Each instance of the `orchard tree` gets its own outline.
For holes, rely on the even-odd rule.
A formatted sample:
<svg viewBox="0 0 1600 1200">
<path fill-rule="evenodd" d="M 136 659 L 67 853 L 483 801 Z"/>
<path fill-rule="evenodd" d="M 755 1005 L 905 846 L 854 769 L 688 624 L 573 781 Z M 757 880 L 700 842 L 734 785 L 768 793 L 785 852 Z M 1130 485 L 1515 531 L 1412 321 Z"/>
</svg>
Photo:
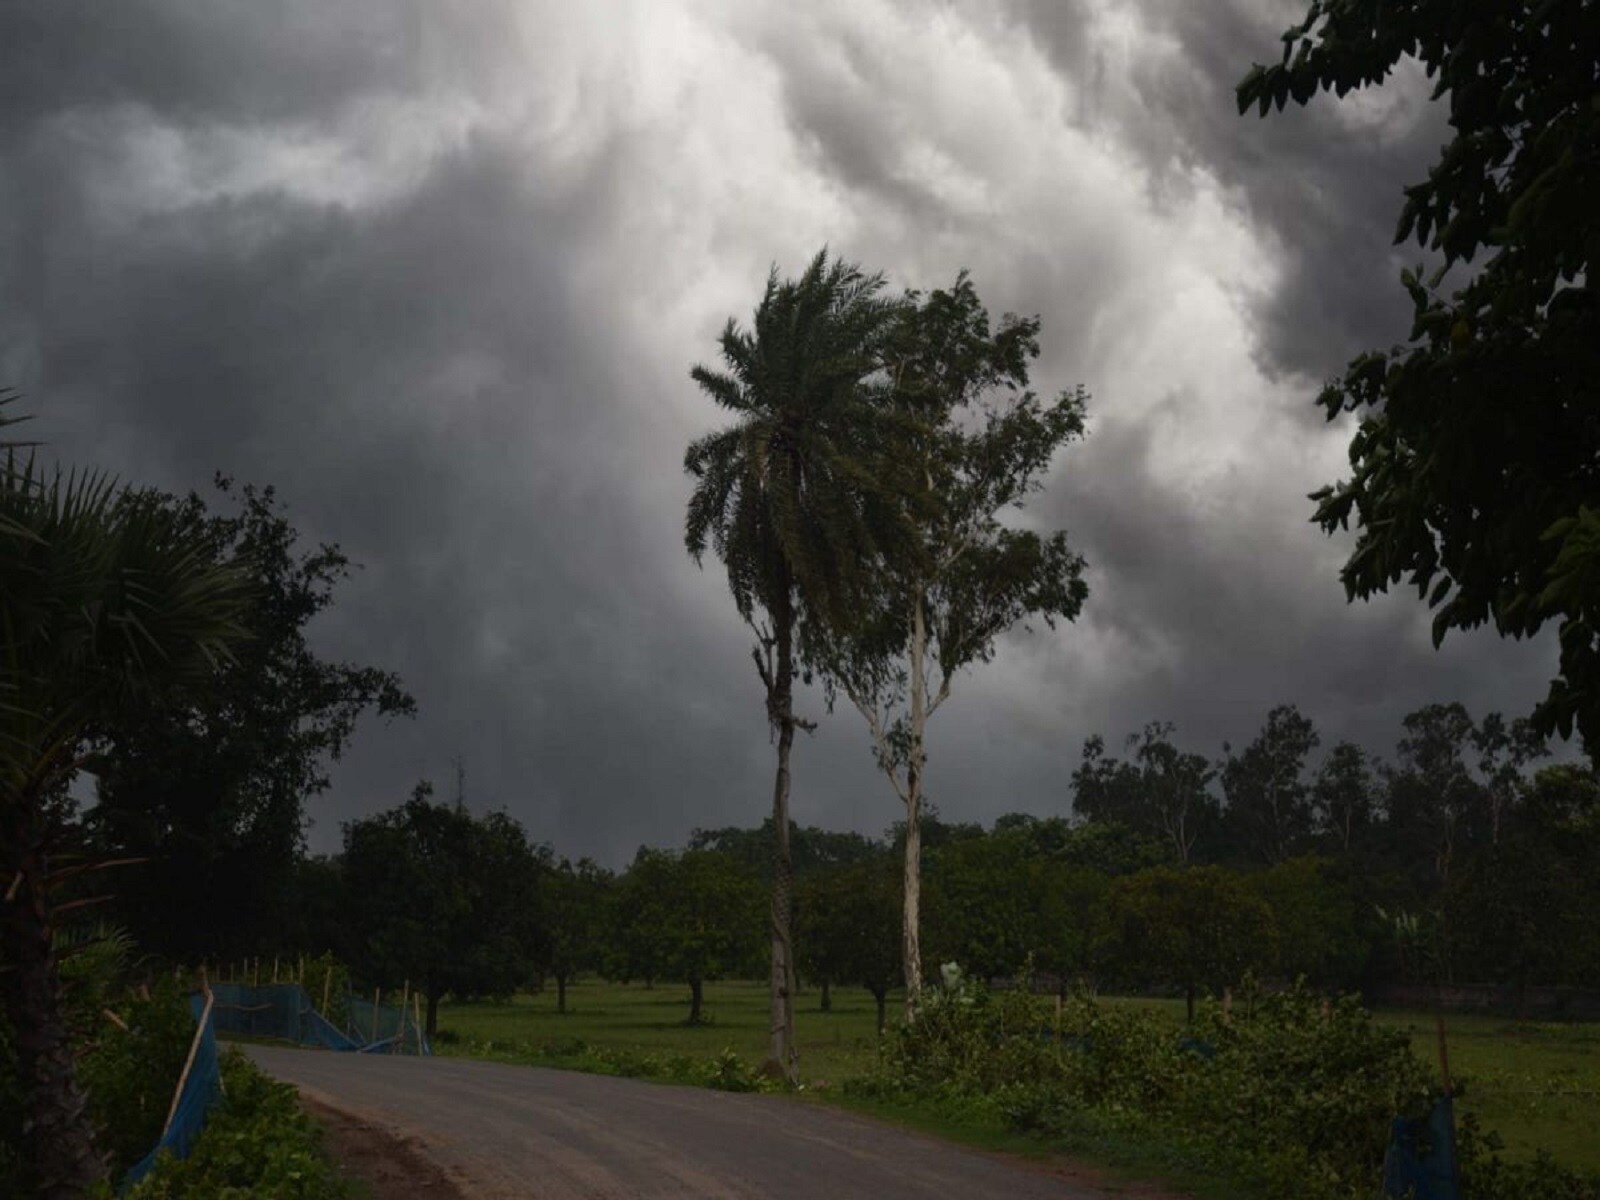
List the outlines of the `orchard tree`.
<svg viewBox="0 0 1600 1200">
<path fill-rule="evenodd" d="M 1097 955 L 1106 938 L 1107 899 L 1112 881 L 1103 871 L 1057 860 L 1039 859 L 1031 863 L 1029 873 L 1036 898 L 1034 965 L 1043 973 L 1054 976 L 1058 995 L 1065 997 L 1074 981 L 1094 977 L 1098 964 Z"/>
<path fill-rule="evenodd" d="M 687 851 L 677 854 L 656 850 L 642 850 L 619 885 L 619 909 L 627 926 L 623 943 L 630 948 L 648 948 L 649 961 L 637 964 L 636 970 L 685 981 L 690 989 L 689 1025 L 703 1022 L 704 982 L 747 971 L 760 956 L 762 891 L 759 883 L 728 856 L 712 851 Z"/>
<path fill-rule="evenodd" d="M 272 489 L 236 488 L 221 474 L 214 482 L 222 499 L 239 501 L 233 515 L 216 515 L 194 492 L 183 500 L 151 490 L 140 501 L 203 533 L 219 556 L 234 562 L 255 584 L 244 620 L 254 635 L 220 670 L 205 694 L 173 687 L 109 716 L 101 727 L 92 767 L 97 777 L 97 803 L 88 816 L 93 839 L 107 853 L 148 859 L 119 876 L 118 915 L 145 949 L 183 962 L 258 947 L 282 934 L 294 860 L 302 848 L 305 804 L 328 788 L 328 765 L 341 757 L 362 714 L 412 715 L 416 706 L 395 675 L 377 668 L 327 660 L 307 642 L 306 627 L 332 604 L 336 587 L 353 567 L 336 545 L 302 548 Z M 234 904 L 195 908 L 195 892 L 234 896 Z"/>
<path fill-rule="evenodd" d="M 600 968 L 604 963 L 607 904 L 613 881 L 612 875 L 588 858 L 580 859 L 576 866 L 564 857 L 558 864 L 543 873 L 540 883 L 547 952 L 543 965 L 557 983 L 557 1013 L 567 1013 L 567 987 L 580 971 Z"/>
<path fill-rule="evenodd" d="M 1415 238 L 1444 264 L 1426 281 L 1418 269 L 1401 275 L 1415 310 L 1407 344 L 1362 353 L 1318 397 L 1330 420 L 1351 412 L 1361 417 L 1350 446 L 1351 476 L 1314 494 L 1316 521 L 1329 533 L 1355 525 L 1358 537 L 1341 574 L 1349 598 L 1367 598 L 1405 580 L 1434 608 L 1433 638 L 1491 622 L 1502 636 L 1531 637 L 1552 621 L 1559 627 L 1559 672 L 1533 716 L 1541 732 L 1580 733 L 1591 756 L 1600 751 L 1600 412 L 1600 296 L 1595 277 L 1600 225 L 1600 9 L 1590 2 L 1471 4 L 1402 0 L 1382 4 L 1311 0 L 1303 20 L 1284 34 L 1281 63 L 1255 66 L 1236 89 L 1240 111 L 1309 103 L 1319 88 L 1344 94 L 1382 82 L 1405 55 L 1414 56 L 1434 81 L 1433 99 L 1448 99 L 1452 136 L 1425 180 L 1407 186 L 1394 241 Z M 1445 271 L 1476 261 L 1456 291 L 1440 294 Z"/>
<path fill-rule="evenodd" d="M 1270 907 L 1278 936 L 1277 968 L 1290 980 L 1301 977 L 1317 987 L 1351 990 L 1360 985 L 1373 946 L 1366 918 L 1371 905 L 1364 892 L 1370 881 L 1356 878 L 1349 870 L 1317 857 L 1303 856 L 1281 861 L 1268 869 L 1241 877 L 1246 889 Z"/>
<path fill-rule="evenodd" d="M 792 823 L 790 833 L 790 855 L 796 879 L 816 870 L 862 861 L 880 854 L 882 845 L 858 833 L 826 830 L 813 826 L 800 826 Z M 687 848 L 713 850 L 729 854 L 751 872 L 766 881 L 771 880 L 776 839 L 772 822 L 770 816 L 756 828 L 730 826 L 710 829 L 695 828 L 691 833 Z"/>
<path fill-rule="evenodd" d="M 1218 989 L 1238 982 L 1246 971 L 1259 971 L 1271 965 L 1277 952 L 1277 930 L 1268 904 L 1249 893 L 1235 874 L 1219 867 L 1195 867 L 1186 869 L 1158 868 L 1115 881 L 1109 893 L 1109 932 L 1107 948 L 1113 967 L 1131 979 L 1176 985 L 1184 991 L 1189 1021 L 1193 1021 L 1195 997 L 1201 987 Z"/>
<path fill-rule="evenodd" d="M 908 1014 L 914 1012 L 923 977 L 919 930 L 921 833 L 925 788 L 927 722 L 949 697 L 956 673 L 993 657 L 999 637 L 1022 622 L 1074 620 L 1087 596 L 1083 562 L 1060 532 L 1042 534 L 999 519 L 1040 488 L 1058 450 L 1084 432 L 1085 393 L 1079 388 L 1045 402 L 1028 389 L 1030 361 L 1039 355 L 1039 321 L 1007 315 L 995 330 L 965 271 L 949 291 L 907 292 L 882 366 L 890 385 L 882 400 L 894 419 L 880 466 L 915 537 L 881 545 L 866 607 L 845 636 L 820 625 L 809 645 L 831 684 L 847 694 L 867 722 L 876 759 L 905 807 L 903 964 Z"/>
<path fill-rule="evenodd" d="M 957 961 L 966 973 L 981 980 L 1016 975 L 1041 943 L 1039 880 L 1025 851 L 1026 842 L 1015 834 L 1000 833 L 953 843 L 933 854 L 928 868 L 926 933 L 935 961 Z"/>
<path fill-rule="evenodd" d="M 1176 859 L 1170 847 L 1157 838 L 1116 821 L 1095 821 L 1076 826 L 1058 848 L 1051 851 L 1050 858 L 1063 865 L 1087 870 L 1109 877 L 1131 874 L 1156 866 L 1171 865 Z"/>
<path fill-rule="evenodd" d="M 876 1001 L 878 1032 L 885 1029 L 887 994 L 900 974 L 901 890 L 895 861 L 881 851 L 876 857 L 820 870 L 802 879 L 797 904 L 797 945 L 801 969 L 821 986 L 821 1009 L 830 1009 L 830 984 L 857 984 L 866 988 Z"/>
<path fill-rule="evenodd" d="M 449 993 L 461 998 L 512 993 L 548 954 L 547 935 L 539 906 L 540 876 L 548 867 L 549 849 L 531 844 L 519 823 L 501 811 L 475 816 L 459 805 L 432 802 L 432 785 L 423 780 L 402 807 L 346 824 L 342 864 L 349 919 L 359 941 L 354 966 L 371 981 L 394 990 L 408 983 L 427 999 L 426 1033 L 435 1036 L 439 1001 Z"/>
<path fill-rule="evenodd" d="M 806 626 L 847 628 L 855 619 L 865 566 L 896 517 L 873 482 L 880 441 L 872 432 L 881 422 L 868 402 L 866 381 L 879 365 L 882 341 L 895 307 L 878 297 L 883 281 L 839 260 L 829 263 L 824 250 L 798 281 L 780 282 L 774 267 L 749 332 L 730 319 L 720 338 L 726 373 L 695 366 L 691 376 L 716 402 L 736 415 L 732 426 L 692 443 L 685 456 L 685 468 L 696 480 L 688 511 L 685 544 L 698 564 L 709 548 L 724 562 L 736 608 L 756 638 L 753 655 L 777 752 L 772 812 L 775 835 L 771 896 L 771 1016 L 768 1059 L 792 1083 L 799 1082 L 793 1011 L 795 975 L 790 927 L 793 883 L 789 841 L 790 758 L 796 730 L 815 728 L 794 711 L 798 640 Z"/>
<path fill-rule="evenodd" d="M 1320 742 L 1311 720 L 1290 703 L 1272 708 L 1259 735 L 1237 756 L 1224 744 L 1227 759 L 1221 773 L 1229 824 L 1244 847 L 1269 865 L 1280 863 L 1302 849 L 1312 830 L 1311 790 L 1305 778 L 1307 758 Z"/>
<path fill-rule="evenodd" d="M 82 767 L 90 739 L 99 725 L 157 697 L 205 690 L 219 665 L 245 643 L 250 597 L 248 576 L 224 560 L 205 527 L 99 475 L 50 473 L 8 450 L 0 469 L 0 878 L 7 880 L 0 906 L 0 986 L 27 1117 L 25 1143 L 33 1194 L 51 1200 L 81 1197 L 102 1181 L 104 1167 L 77 1074 L 64 1015 L 55 941 L 59 882 L 77 871 L 60 860 L 73 831 L 68 787 Z"/>
</svg>

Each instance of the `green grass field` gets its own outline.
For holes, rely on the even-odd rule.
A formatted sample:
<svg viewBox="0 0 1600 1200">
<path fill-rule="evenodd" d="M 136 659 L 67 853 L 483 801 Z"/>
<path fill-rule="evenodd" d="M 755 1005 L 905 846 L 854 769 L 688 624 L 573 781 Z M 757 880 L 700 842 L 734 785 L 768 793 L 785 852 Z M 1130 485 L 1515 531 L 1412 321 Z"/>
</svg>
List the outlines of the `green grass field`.
<svg viewBox="0 0 1600 1200">
<path fill-rule="evenodd" d="M 496 1057 L 533 1060 L 535 1047 L 551 1038 L 574 1038 L 611 1050 L 708 1058 L 730 1048 L 752 1065 L 761 1062 L 766 1047 L 767 999 L 764 982 L 726 982 L 706 985 L 706 1025 L 687 1027 L 688 989 L 680 985 L 623 985 L 585 979 L 568 989 L 569 1013 L 557 1015 L 555 992 L 518 996 L 513 1002 L 446 1005 L 441 1009 L 440 1026 L 464 1039 L 459 1045 L 440 1044 L 440 1053 L 481 1053 L 488 1044 Z M 1542 1148 L 1573 1169 L 1600 1172 L 1600 1024 L 1554 1024 L 1475 1016 L 1447 1018 L 1451 1072 L 1465 1087 L 1460 1109 L 1477 1113 L 1485 1128 L 1499 1131 L 1511 1156 L 1530 1158 Z M 826 1086 L 871 1068 L 876 1056 L 875 1007 L 869 994 L 858 988 L 835 988 L 831 1012 L 820 1012 L 816 989 L 801 994 L 796 1019 L 803 1077 L 809 1084 Z M 1417 1054 L 1430 1064 L 1437 1061 L 1433 1019 L 1419 1013 L 1383 1012 L 1379 1019 L 1410 1032 Z M 1182 1002 L 1157 1000 L 1113 1001 L 1159 1010 L 1181 1023 Z M 890 1017 L 895 1016 L 898 997 L 891 996 Z"/>
</svg>

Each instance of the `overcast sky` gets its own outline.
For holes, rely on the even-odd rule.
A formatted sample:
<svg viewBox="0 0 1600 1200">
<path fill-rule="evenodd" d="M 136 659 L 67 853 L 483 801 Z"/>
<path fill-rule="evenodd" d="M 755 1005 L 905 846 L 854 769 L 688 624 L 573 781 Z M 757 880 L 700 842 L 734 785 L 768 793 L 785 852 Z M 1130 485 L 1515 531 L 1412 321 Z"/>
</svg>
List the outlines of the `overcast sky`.
<svg viewBox="0 0 1600 1200">
<path fill-rule="evenodd" d="M 1168 718 L 1186 747 L 1209 754 L 1250 739 L 1273 704 L 1296 701 L 1323 733 L 1391 753 L 1402 714 L 1436 699 L 1521 714 L 1544 692 L 1555 644 L 1455 635 L 1436 653 L 1414 592 L 1348 606 L 1336 573 L 1350 543 L 1318 532 L 1305 494 L 1340 475 L 1350 431 L 1311 403 L 1320 383 L 1356 352 L 1404 339 L 1410 310 L 1396 276 L 1419 252 L 1389 246 L 1405 183 L 1423 177 L 1445 134 L 1418 72 L 1401 72 L 1382 91 L 1260 119 L 1236 116 L 1231 87 L 1304 8 L 1291 0 L 949 0 L 585 0 L 584 4 L 482 0 L 0 0 L 0 369 L 60 458 L 175 490 L 206 489 L 215 470 L 276 487 L 306 542 L 335 541 L 364 566 L 314 632 L 327 655 L 398 670 L 420 705 L 415 721 L 367 724 L 313 812 L 312 849 L 336 848 L 341 820 L 398 803 L 424 775 L 449 795 L 459 753 L 472 808 L 504 807 L 560 850 L 620 865 L 639 844 L 681 844 L 692 827 L 758 823 L 769 807 L 773 759 L 748 643 L 717 563 L 698 570 L 683 551 L 684 446 L 725 419 L 688 378 L 729 316 L 748 319 L 772 265 L 793 276 L 823 244 L 901 287 L 944 287 L 966 266 L 990 311 L 1041 315 L 1038 391 L 1090 390 L 1090 435 L 1058 456 L 1034 519 L 1066 529 L 1089 563 L 1090 599 L 1076 624 L 1008 638 L 994 662 L 961 679 L 930 728 L 930 797 L 947 818 L 987 821 L 1009 810 L 1062 815 L 1083 739 Z M 879 833 L 899 814 L 854 710 L 841 709 L 796 748 L 793 809 L 798 822 Z"/>
</svg>

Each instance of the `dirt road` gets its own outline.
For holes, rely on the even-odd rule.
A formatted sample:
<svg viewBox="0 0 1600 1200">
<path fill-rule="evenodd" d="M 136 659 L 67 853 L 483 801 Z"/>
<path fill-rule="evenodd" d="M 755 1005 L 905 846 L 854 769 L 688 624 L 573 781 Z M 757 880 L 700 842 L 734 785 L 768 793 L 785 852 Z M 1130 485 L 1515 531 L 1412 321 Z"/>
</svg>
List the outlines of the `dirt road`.
<svg viewBox="0 0 1600 1200">
<path fill-rule="evenodd" d="M 1064 1173 L 970 1151 L 843 1113 L 774 1096 L 738 1095 L 567 1072 L 446 1058 L 397 1058 L 251 1046 L 246 1050 L 263 1068 L 318 1101 L 400 1134 L 445 1170 L 466 1196 L 485 1200 L 685 1197 L 754 1200 L 848 1199 L 905 1200 L 998 1197 L 1008 1200 L 1102 1200 L 1113 1193 L 1071 1179 Z"/>
</svg>

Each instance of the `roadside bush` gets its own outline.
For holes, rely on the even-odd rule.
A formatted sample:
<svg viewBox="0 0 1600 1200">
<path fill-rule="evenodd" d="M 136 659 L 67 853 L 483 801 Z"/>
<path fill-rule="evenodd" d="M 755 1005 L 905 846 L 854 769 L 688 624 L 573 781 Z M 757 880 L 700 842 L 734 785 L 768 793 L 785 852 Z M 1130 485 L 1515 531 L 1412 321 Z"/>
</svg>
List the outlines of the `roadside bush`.
<svg viewBox="0 0 1600 1200">
<path fill-rule="evenodd" d="M 1327 1006 L 1301 988 L 1264 999 L 1249 1017 L 1227 1018 L 1212 1004 L 1182 1034 L 1158 1017 L 1128 1009 L 1109 1009 L 1082 995 L 1063 1007 L 1059 1040 L 1043 1000 L 1024 993 L 995 994 L 963 981 L 956 986 L 931 991 L 916 1020 L 891 1042 L 881 1071 L 854 1089 L 880 1095 L 915 1094 L 962 1102 L 987 1101 L 1012 1129 L 1056 1136 L 1098 1123 L 1148 1131 L 1151 1137 L 1175 1143 L 1256 1194 L 1316 1197 L 1369 1197 L 1377 1190 L 1392 1117 L 1425 1113 L 1434 1098 L 1424 1069 L 1411 1053 L 1405 1036 L 1377 1027 L 1354 1000 Z"/>
<path fill-rule="evenodd" d="M 221 1062 L 225 1098 L 213 1110 L 188 1159 L 178 1160 L 164 1153 L 149 1174 L 127 1193 L 127 1200 L 244 1200 L 248 1197 L 271 1197 L 275 1200 L 343 1200 L 352 1194 L 322 1149 L 322 1129 L 299 1108 L 294 1088 L 269 1079 L 235 1048 L 229 1048 Z"/>
<path fill-rule="evenodd" d="M 90 1112 L 96 1124 L 98 1147 L 108 1155 L 112 1179 L 117 1179 L 147 1154 L 161 1137 L 173 1094 L 196 1029 L 184 987 L 166 977 L 148 991 L 127 994 L 121 1002 L 93 1015 L 97 1019 L 79 1034 L 78 1077 L 87 1092 Z M 111 1020 L 105 1012 L 114 1012 L 126 1029 Z"/>
</svg>

